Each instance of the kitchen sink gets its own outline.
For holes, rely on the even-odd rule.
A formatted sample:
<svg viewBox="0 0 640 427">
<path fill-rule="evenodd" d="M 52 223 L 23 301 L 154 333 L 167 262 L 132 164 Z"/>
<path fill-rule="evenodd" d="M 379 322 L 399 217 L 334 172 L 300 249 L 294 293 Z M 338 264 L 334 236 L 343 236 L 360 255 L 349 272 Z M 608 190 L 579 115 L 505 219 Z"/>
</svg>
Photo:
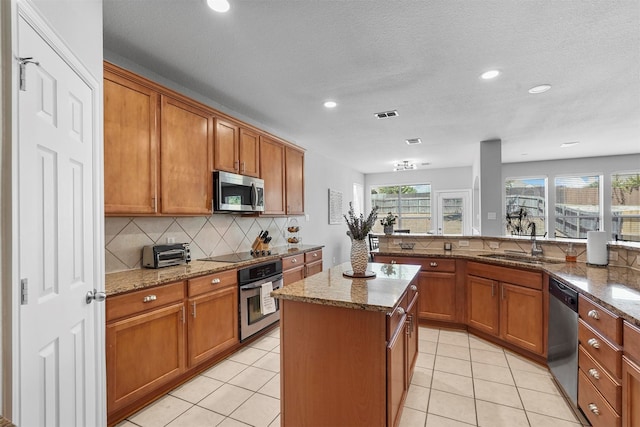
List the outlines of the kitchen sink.
<svg viewBox="0 0 640 427">
<path fill-rule="evenodd" d="M 539 257 L 534 257 L 526 255 L 509 254 L 501 253 L 494 253 L 492 254 L 479 255 L 482 257 L 494 259 L 510 261 L 519 262 L 538 265 L 545 264 L 560 264 L 566 262 L 562 260 Z"/>
</svg>

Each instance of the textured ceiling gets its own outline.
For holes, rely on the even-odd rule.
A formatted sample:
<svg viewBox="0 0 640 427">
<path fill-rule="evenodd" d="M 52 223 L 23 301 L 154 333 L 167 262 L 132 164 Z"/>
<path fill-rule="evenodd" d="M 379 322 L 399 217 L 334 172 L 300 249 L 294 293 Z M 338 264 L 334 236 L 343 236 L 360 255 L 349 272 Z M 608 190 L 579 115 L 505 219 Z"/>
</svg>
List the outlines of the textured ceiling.
<svg viewBox="0 0 640 427">
<path fill-rule="evenodd" d="M 208 9 L 204 0 L 104 0 L 104 48 L 193 90 L 247 117 L 282 137 L 366 173 L 391 171 L 395 162 L 411 160 L 424 169 L 471 165 L 481 140 L 501 138 L 503 162 L 513 162 L 640 153 L 640 1 L 608 0 L 429 0 L 229 0 L 232 10 L 222 15 Z M 501 70 L 503 75 L 492 81 L 482 81 L 478 75 L 493 67 Z M 554 85 L 550 91 L 535 96 L 526 92 L 530 87 L 543 83 Z M 379 121 L 373 113 L 396 109 L 400 116 Z M 338 107 L 328 111 L 322 104 L 327 99 L 336 100 Z M 404 139 L 422 138 L 421 145 L 407 146 Z M 569 148 L 560 148 L 561 142 L 581 142 Z"/>
</svg>

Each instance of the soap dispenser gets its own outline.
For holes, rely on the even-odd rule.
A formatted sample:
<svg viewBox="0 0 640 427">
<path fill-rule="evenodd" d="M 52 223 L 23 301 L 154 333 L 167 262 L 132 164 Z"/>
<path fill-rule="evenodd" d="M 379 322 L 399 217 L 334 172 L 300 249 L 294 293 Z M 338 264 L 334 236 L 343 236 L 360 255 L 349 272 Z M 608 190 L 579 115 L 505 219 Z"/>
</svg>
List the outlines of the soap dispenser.
<svg viewBox="0 0 640 427">
<path fill-rule="evenodd" d="M 565 261 L 568 262 L 576 262 L 577 260 L 577 253 L 573 245 L 573 243 L 569 243 L 568 246 L 565 256 Z"/>
</svg>

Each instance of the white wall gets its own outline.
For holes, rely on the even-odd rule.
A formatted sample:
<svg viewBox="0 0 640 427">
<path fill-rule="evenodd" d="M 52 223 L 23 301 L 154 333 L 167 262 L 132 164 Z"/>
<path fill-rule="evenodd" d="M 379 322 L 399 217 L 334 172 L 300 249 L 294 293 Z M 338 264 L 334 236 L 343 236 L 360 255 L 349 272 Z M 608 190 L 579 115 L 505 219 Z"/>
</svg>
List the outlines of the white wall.
<svg viewBox="0 0 640 427">
<path fill-rule="evenodd" d="M 480 201 L 479 205 L 480 213 L 480 229 L 483 236 L 502 236 L 501 205 L 502 205 L 501 156 L 501 140 L 499 139 L 480 141 L 480 180 L 479 191 Z"/>
<path fill-rule="evenodd" d="M 520 177 L 547 177 L 549 190 L 548 199 L 549 206 L 555 206 L 555 194 L 552 190 L 555 177 L 577 174 L 591 174 L 602 175 L 601 187 L 603 191 L 603 221 L 602 226 L 604 231 L 611 231 L 611 174 L 621 172 L 632 172 L 640 170 L 640 154 L 559 160 L 503 164 L 502 169 L 502 189 L 504 189 L 504 183 L 507 178 Z M 548 211 L 548 224 L 555 224 L 555 213 L 552 209 Z M 504 219 L 504 192 L 503 190 L 502 216 Z M 548 230 L 551 238 L 553 230 Z"/>
</svg>

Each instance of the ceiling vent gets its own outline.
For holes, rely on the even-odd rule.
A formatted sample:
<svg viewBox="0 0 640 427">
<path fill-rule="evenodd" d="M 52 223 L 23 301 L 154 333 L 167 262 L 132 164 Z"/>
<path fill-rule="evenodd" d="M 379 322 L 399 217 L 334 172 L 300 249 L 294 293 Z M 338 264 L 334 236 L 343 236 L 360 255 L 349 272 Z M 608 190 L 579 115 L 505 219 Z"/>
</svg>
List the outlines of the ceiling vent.
<svg viewBox="0 0 640 427">
<path fill-rule="evenodd" d="M 422 142 L 420 138 L 413 138 L 409 139 L 406 139 L 405 141 L 407 145 L 414 145 L 421 144 Z"/>
<path fill-rule="evenodd" d="M 399 116 L 397 110 L 390 110 L 392 111 L 379 112 L 374 114 L 376 118 L 381 119 Z"/>
</svg>

